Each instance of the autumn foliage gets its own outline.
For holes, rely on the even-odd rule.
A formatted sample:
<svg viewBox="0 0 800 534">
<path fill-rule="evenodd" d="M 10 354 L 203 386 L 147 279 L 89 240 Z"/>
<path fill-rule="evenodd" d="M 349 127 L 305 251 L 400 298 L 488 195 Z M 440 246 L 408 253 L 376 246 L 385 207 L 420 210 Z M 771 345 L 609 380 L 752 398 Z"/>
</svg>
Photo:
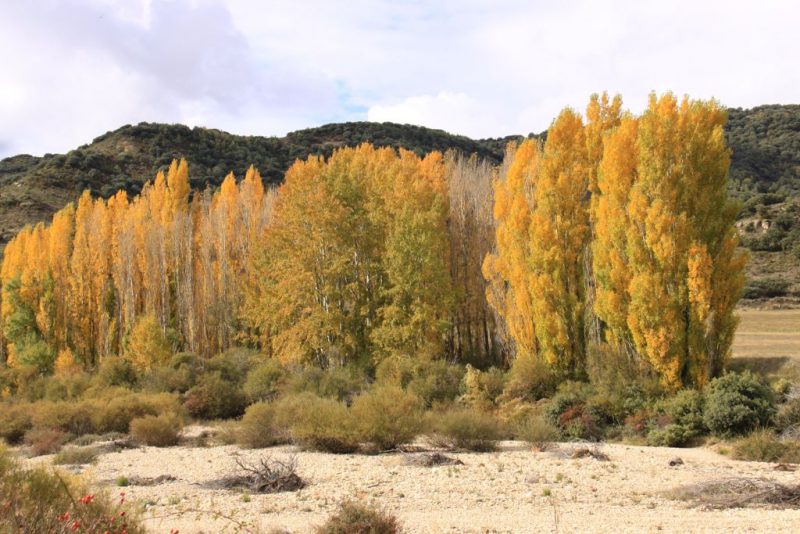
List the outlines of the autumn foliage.
<svg viewBox="0 0 800 534">
<path fill-rule="evenodd" d="M 166 364 L 174 352 L 185 351 L 208 357 L 240 344 L 250 345 L 285 365 L 355 366 L 372 371 L 383 362 L 447 360 L 481 367 L 514 365 L 524 369 L 543 369 L 559 379 L 585 379 L 590 348 L 601 345 L 622 354 L 667 387 L 702 386 L 723 371 L 737 322 L 732 311 L 742 291 L 744 263 L 733 224 L 736 211 L 726 192 L 730 154 L 723 135 L 725 112 L 715 103 L 665 96 L 652 98 L 641 117 L 622 111 L 620 97 L 592 96 L 584 117 L 568 108 L 554 120 L 544 142 L 532 138 L 508 147 L 505 161 L 497 168 L 476 158 L 435 152 L 425 156 L 366 145 L 336 150 L 328 160 L 316 156 L 294 163 L 278 191 L 266 191 L 254 167 L 239 182 L 230 174 L 217 191 L 190 191 L 186 161 L 175 162 L 133 199 L 121 191 L 105 201 L 86 194 L 56 214 L 51 224 L 25 228 L 6 248 L 2 266 L 2 339 L 8 365 L 63 375 L 96 368 L 109 356 L 122 355 L 138 373 Z"/>
</svg>

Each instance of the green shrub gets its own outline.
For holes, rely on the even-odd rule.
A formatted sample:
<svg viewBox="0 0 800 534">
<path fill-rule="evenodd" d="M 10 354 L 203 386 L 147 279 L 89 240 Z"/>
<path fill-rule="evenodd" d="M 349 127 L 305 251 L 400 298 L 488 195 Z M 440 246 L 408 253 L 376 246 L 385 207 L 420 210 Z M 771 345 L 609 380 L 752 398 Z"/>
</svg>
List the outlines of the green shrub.
<svg viewBox="0 0 800 534">
<path fill-rule="evenodd" d="M 679 425 L 698 434 L 706 431 L 703 414 L 705 401 L 702 393 L 696 390 L 682 390 L 672 397 L 665 400 L 663 406 L 665 414 L 669 416 L 675 424 Z"/>
<path fill-rule="evenodd" d="M 362 440 L 373 444 L 382 450 L 388 450 L 410 441 L 418 434 L 422 426 L 422 402 L 420 398 L 397 387 L 387 386 L 376 386 L 371 390 L 356 397 L 352 406 L 352 415 L 356 422 L 356 428 L 359 436 Z"/>
<path fill-rule="evenodd" d="M 28 431 L 24 437 L 24 442 L 30 449 L 32 455 L 37 456 L 55 453 L 59 451 L 63 445 L 68 440 L 68 436 L 65 432 L 55 429 L 37 429 L 35 428 Z"/>
<path fill-rule="evenodd" d="M 495 450 L 497 441 L 505 436 L 504 429 L 499 420 L 491 414 L 469 408 L 456 408 L 447 411 L 431 414 L 428 426 L 431 434 L 431 440 L 434 445 L 451 449 L 462 449 L 479 452 L 486 452 Z"/>
<path fill-rule="evenodd" d="M 274 399 L 278 392 L 280 384 L 285 374 L 284 370 L 276 360 L 272 359 L 268 359 L 259 365 L 251 369 L 247 375 L 243 388 L 245 394 L 251 402 L 264 401 L 269 401 Z"/>
<path fill-rule="evenodd" d="M 219 371 L 203 376 L 196 385 L 187 393 L 184 406 L 188 413 L 193 417 L 206 420 L 231 418 L 241 416 L 247 404 L 245 396 L 235 383 L 223 378 Z"/>
<path fill-rule="evenodd" d="M 515 437 L 528 443 L 537 448 L 542 449 L 546 448 L 548 444 L 559 440 L 560 436 L 559 430 L 542 416 L 537 414 L 533 414 L 526 418 L 520 423 L 515 432 Z"/>
<path fill-rule="evenodd" d="M 315 367 L 308 367 L 291 370 L 289 377 L 284 387 L 285 391 L 290 394 L 309 392 L 317 396 L 349 402 L 365 388 L 365 381 L 362 373 L 357 370 L 352 370 L 346 367 L 341 367 L 323 370 Z"/>
<path fill-rule="evenodd" d="M 187 353 L 180 353 L 172 358 L 168 365 L 152 367 L 142 378 L 141 381 L 142 388 L 147 391 L 156 392 L 166 392 L 185 393 L 196 384 L 199 373 L 195 362 L 190 359 L 195 357 Z"/>
<path fill-rule="evenodd" d="M 340 507 L 323 525 L 315 529 L 316 534 L 396 534 L 401 532 L 401 528 L 397 518 L 376 506 L 352 501 L 345 501 Z"/>
<path fill-rule="evenodd" d="M 110 356 L 102 359 L 95 376 L 95 382 L 105 386 L 117 386 L 129 388 L 133 388 L 138 383 L 139 377 L 138 373 L 130 361 L 121 357 Z"/>
<path fill-rule="evenodd" d="M 558 428 L 562 435 L 567 438 L 581 440 L 596 440 L 602 437 L 601 416 L 596 412 L 596 408 L 588 404 L 586 399 L 591 396 L 591 389 L 589 385 L 578 382 L 564 382 L 559 387 L 558 391 L 544 407 L 542 414 L 548 422 Z"/>
<path fill-rule="evenodd" d="M 760 426 L 766 425 L 775 413 L 774 403 L 772 390 L 752 375 L 748 370 L 741 374 L 728 373 L 711 381 L 708 387 L 703 421 L 712 433 L 721 437 L 727 437 L 744 434 Z"/>
<path fill-rule="evenodd" d="M 496 404 L 498 399 L 502 394 L 505 386 L 506 375 L 502 370 L 495 368 L 491 368 L 485 371 L 481 371 L 467 365 L 463 380 L 463 384 L 462 388 L 464 392 L 462 397 L 464 402 L 480 409 L 492 409 Z"/>
<path fill-rule="evenodd" d="M 164 447 L 176 445 L 179 441 L 183 424 L 180 418 L 174 414 L 161 414 L 156 416 L 151 415 L 133 419 L 130 424 L 130 433 L 134 440 L 138 442 L 149 446 Z"/>
<path fill-rule="evenodd" d="M 232 383 L 237 386 L 241 386 L 253 364 L 259 359 L 258 355 L 255 351 L 245 348 L 235 347 L 228 350 L 211 358 L 205 362 L 205 374 L 217 374 L 224 380 Z"/>
<path fill-rule="evenodd" d="M 427 360 L 418 363 L 415 369 L 415 374 L 407 385 L 407 390 L 421 398 L 428 408 L 435 403 L 455 400 L 461 392 L 462 383 L 466 368 L 456 365 L 450 364 L 442 360 Z"/>
<path fill-rule="evenodd" d="M 285 417 L 292 417 L 288 423 L 292 439 L 296 444 L 307 449 L 343 454 L 357 451 L 359 444 L 352 416 L 346 405 L 333 399 L 319 397 L 311 393 L 306 392 L 301 394 L 285 398 L 276 405 L 277 420 L 283 422 Z M 285 413 L 281 413 L 281 409 L 286 409 Z"/>
<path fill-rule="evenodd" d="M 733 446 L 733 457 L 738 460 L 768 462 L 800 463 L 800 445 L 796 442 L 778 440 L 773 431 L 766 429 L 758 429 L 749 435 L 738 440 Z"/>
<path fill-rule="evenodd" d="M 668 447 L 682 447 L 689 443 L 693 438 L 697 436 L 697 432 L 692 429 L 679 424 L 669 424 L 664 427 L 651 430 L 647 436 L 647 442 L 649 446 Z"/>
<path fill-rule="evenodd" d="M 276 405 L 263 402 L 259 402 L 248 407 L 241 421 L 235 431 L 236 442 L 241 446 L 247 448 L 264 448 L 287 442 L 288 434 L 287 427 L 281 428 L 277 426 Z"/>
<path fill-rule="evenodd" d="M 27 469 L 19 465 L 6 451 L 0 450 L 0 494 L 4 503 L 0 508 L 0 531 L 12 533 L 41 534 L 75 532 L 121 534 L 141 534 L 145 532 L 132 512 L 121 499 L 114 503 L 104 494 L 90 493 L 88 487 L 76 479 L 66 479 L 42 467 Z"/>
<path fill-rule="evenodd" d="M 16 404 L 5 404 L 0 407 L 0 437 L 10 444 L 16 444 L 20 442 L 28 430 L 32 428 L 32 420 L 30 410 L 30 405 Z"/>
</svg>

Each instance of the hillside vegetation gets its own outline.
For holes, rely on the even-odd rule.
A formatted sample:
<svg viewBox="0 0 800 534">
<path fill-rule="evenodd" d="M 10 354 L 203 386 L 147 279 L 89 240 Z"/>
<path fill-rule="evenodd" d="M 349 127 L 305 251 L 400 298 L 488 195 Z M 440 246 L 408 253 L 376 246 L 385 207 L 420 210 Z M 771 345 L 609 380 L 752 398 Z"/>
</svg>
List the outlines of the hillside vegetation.
<svg viewBox="0 0 800 534">
<path fill-rule="evenodd" d="M 494 164 L 501 163 L 506 144 L 523 136 L 476 140 L 422 127 L 389 123 L 355 122 L 329 125 L 293 132 L 284 137 L 239 136 L 213 129 L 149 123 L 124 126 L 66 154 L 47 154 L 42 157 L 19 155 L 0 160 L 0 250 L 26 224 L 48 219 L 68 202 L 76 200 L 86 188 L 94 195 L 107 198 L 121 188 L 134 195 L 159 170 L 165 170 L 173 159 L 185 158 L 191 162 L 190 186 L 195 190 L 219 186 L 229 171 L 241 177 L 252 163 L 259 170 L 265 182 L 275 184 L 281 182 L 287 168 L 296 160 L 312 155 L 330 156 L 335 148 L 369 142 L 375 145 L 408 149 L 420 156 L 432 151 L 455 149 L 466 154 L 474 153 Z M 738 226 L 743 234 L 743 245 L 751 250 L 746 298 L 773 298 L 800 294 L 800 105 L 769 105 L 746 110 L 730 108 L 725 132 L 732 153 L 730 189 L 743 203 Z"/>
</svg>

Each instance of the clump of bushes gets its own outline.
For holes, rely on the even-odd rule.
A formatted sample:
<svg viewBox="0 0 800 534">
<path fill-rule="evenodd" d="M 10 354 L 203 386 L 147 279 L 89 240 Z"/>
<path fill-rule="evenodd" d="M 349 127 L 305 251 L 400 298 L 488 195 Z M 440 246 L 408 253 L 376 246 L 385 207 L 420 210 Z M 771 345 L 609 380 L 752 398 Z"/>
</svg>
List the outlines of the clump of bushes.
<svg viewBox="0 0 800 534">
<path fill-rule="evenodd" d="M 721 437 L 730 437 L 744 434 L 758 427 L 766 426 L 775 414 L 774 397 L 772 390 L 748 371 L 741 373 L 728 373 L 711 381 L 708 387 L 703 420 L 706 427 L 715 435 Z"/>
<path fill-rule="evenodd" d="M 183 423 L 179 417 L 174 414 L 166 413 L 158 415 L 150 415 L 134 419 L 130 422 L 130 433 L 133 439 L 138 442 L 149 446 L 164 447 L 176 445 L 179 441 Z"/>
<path fill-rule="evenodd" d="M 397 518 L 376 506 L 353 501 L 344 501 L 334 514 L 330 516 L 324 524 L 314 530 L 318 534 L 397 534 L 401 532 L 401 527 Z"/>
<path fill-rule="evenodd" d="M 93 463 L 100 453 L 99 447 L 91 447 L 85 446 L 81 447 L 69 446 L 62 449 L 53 459 L 53 463 L 57 465 L 83 465 Z"/>
<path fill-rule="evenodd" d="M 600 416 L 587 403 L 590 391 L 588 385 L 575 382 L 565 382 L 560 386 L 558 391 L 544 407 L 543 415 L 548 422 L 557 428 L 563 436 L 570 439 L 589 440 L 597 441 L 602 435 L 602 430 Z"/>
<path fill-rule="evenodd" d="M 249 371 L 243 386 L 243 390 L 250 402 L 267 401 L 273 400 L 277 395 L 282 381 L 285 375 L 285 371 L 276 360 L 269 359 Z"/>
<path fill-rule="evenodd" d="M 522 420 L 516 429 L 515 434 L 516 438 L 526 442 L 536 448 L 543 450 L 551 443 L 560 440 L 560 431 L 542 416 L 538 414 L 531 414 L 530 416 Z"/>
<path fill-rule="evenodd" d="M 484 412 L 471 408 L 455 408 L 432 414 L 429 419 L 430 441 L 436 446 L 451 449 L 460 449 L 481 452 L 492 451 L 496 449 L 496 441 L 502 439 L 506 434 L 498 418 L 492 414 Z"/>
<path fill-rule="evenodd" d="M 354 401 L 351 410 L 358 436 L 361 440 L 371 443 L 381 450 L 388 450 L 410 441 L 420 432 L 422 425 L 422 403 L 420 398 L 397 387 L 387 386 L 378 386 L 369 391 L 358 396 Z"/>
<path fill-rule="evenodd" d="M 11 444 L 16 444 L 20 442 L 27 431 L 33 427 L 29 405 L 17 404 L 7 404 L 0 409 L 0 438 Z"/>
</svg>

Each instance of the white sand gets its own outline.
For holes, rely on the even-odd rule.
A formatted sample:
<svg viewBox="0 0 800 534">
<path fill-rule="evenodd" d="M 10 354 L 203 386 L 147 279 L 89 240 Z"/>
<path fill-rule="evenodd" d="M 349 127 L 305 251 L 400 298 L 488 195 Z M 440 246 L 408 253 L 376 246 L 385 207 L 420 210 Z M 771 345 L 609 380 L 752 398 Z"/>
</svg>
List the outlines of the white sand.
<svg viewBox="0 0 800 534">
<path fill-rule="evenodd" d="M 242 450 L 234 446 L 202 448 L 144 448 L 103 455 L 84 472 L 112 491 L 126 490 L 128 497 L 147 504 L 146 525 L 154 532 L 166 532 L 175 527 L 183 534 L 202 532 L 236 532 L 236 522 L 189 510 L 218 511 L 266 532 L 279 528 L 294 532 L 309 532 L 324 521 L 342 499 L 355 498 L 376 502 L 399 517 L 407 532 L 514 532 L 797 532 L 800 528 L 800 510 L 739 509 L 722 511 L 699 510 L 665 498 L 663 492 L 684 484 L 730 476 L 763 477 L 786 483 L 800 483 L 800 472 L 776 472 L 771 464 L 733 461 L 708 449 L 670 449 L 609 444 L 598 447 L 612 458 L 606 463 L 591 458 L 569 459 L 568 452 L 579 445 L 562 444 L 554 451 L 536 452 L 519 443 L 508 442 L 497 453 L 451 453 L 465 463 L 461 466 L 418 467 L 404 465 L 402 453 L 370 456 L 299 452 L 292 446 L 258 450 Z M 309 484 L 299 492 L 245 496 L 233 491 L 202 489 L 199 484 L 234 472 L 236 455 L 251 462 L 268 454 L 278 459 L 297 453 L 298 472 Z M 167 474 L 177 477 L 176 481 L 156 486 L 116 488 L 113 482 L 120 476 L 154 477 Z M 686 462 L 680 467 L 668 467 L 668 461 L 678 455 Z"/>
</svg>

